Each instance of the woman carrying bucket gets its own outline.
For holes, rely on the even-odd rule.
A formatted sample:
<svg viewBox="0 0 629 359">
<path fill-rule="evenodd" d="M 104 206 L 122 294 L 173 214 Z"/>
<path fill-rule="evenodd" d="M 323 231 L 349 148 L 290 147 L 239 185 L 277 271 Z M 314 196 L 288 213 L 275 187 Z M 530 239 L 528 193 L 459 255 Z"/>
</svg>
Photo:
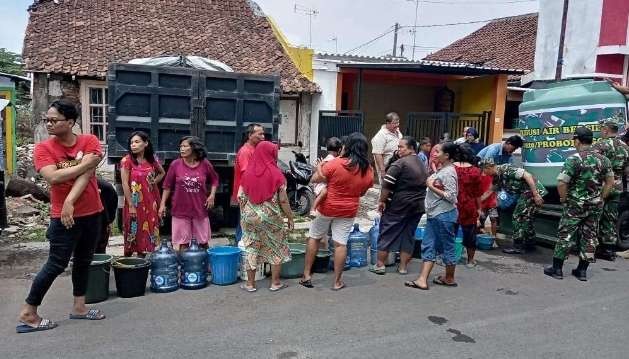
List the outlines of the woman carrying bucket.
<svg viewBox="0 0 629 359">
<path fill-rule="evenodd" d="M 218 185 L 218 176 L 212 165 L 206 158 L 205 148 L 199 138 L 192 136 L 185 136 L 180 141 L 179 146 L 181 158 L 174 160 L 169 167 L 163 186 L 164 190 L 158 216 L 164 217 L 167 200 L 172 196 L 171 205 L 172 227 L 172 241 L 174 249 L 178 251 L 185 249 L 194 237 L 199 245 L 206 248 L 210 239 L 211 233 L 208 212 L 214 205 L 215 195 Z"/>
<path fill-rule="evenodd" d="M 143 258 L 147 253 L 151 253 L 159 240 L 159 224 L 158 209 L 160 202 L 160 192 L 157 184 L 163 179 L 165 172 L 163 168 L 155 158 L 153 148 L 148 135 L 140 130 L 131 134 L 128 141 L 128 154 L 121 161 L 121 178 L 125 201 L 123 212 L 124 244 L 124 256 L 130 256 L 134 253 Z"/>
<path fill-rule="evenodd" d="M 287 286 L 280 281 L 281 264 L 292 260 L 287 240 L 287 233 L 282 214 L 288 219 L 288 231 L 294 228 L 293 215 L 290 208 L 286 191 L 286 181 L 284 175 L 277 166 L 278 146 L 270 142 L 265 141 L 258 144 L 243 175 L 238 196 L 241 212 L 241 224 L 243 231 L 242 240 L 245 246 L 246 258 L 247 283 L 242 285 L 242 289 L 248 292 L 253 292 L 257 290 L 255 282 L 255 272 L 260 262 L 265 262 L 271 265 L 272 279 L 269 291 L 279 291 Z"/>
<path fill-rule="evenodd" d="M 459 155 L 459 146 L 451 142 L 447 142 L 437 149 L 436 157 L 442 165 L 438 171 L 429 177 L 426 183 L 428 188 L 425 200 L 425 206 L 427 218 L 427 223 L 421 249 L 423 263 L 422 263 L 420 276 L 414 281 L 405 281 L 405 286 L 428 291 L 428 278 L 434 265 L 437 251 L 442 252 L 443 261 L 446 266 L 445 276 L 434 277 L 433 283 L 440 285 L 453 287 L 457 286 L 454 276 L 457 259 L 455 253 L 455 233 L 454 229 L 458 215 L 456 206 L 458 193 L 457 172 L 452 164 Z"/>
</svg>

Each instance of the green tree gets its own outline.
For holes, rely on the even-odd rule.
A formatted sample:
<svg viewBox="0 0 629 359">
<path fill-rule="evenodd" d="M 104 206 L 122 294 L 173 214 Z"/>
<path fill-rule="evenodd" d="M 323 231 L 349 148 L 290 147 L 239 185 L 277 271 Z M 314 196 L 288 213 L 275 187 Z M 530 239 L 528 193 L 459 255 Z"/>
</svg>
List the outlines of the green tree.
<svg viewBox="0 0 629 359">
<path fill-rule="evenodd" d="M 0 48 L 0 72 L 6 73 L 23 76 L 25 75 L 23 68 L 24 66 L 21 55 L 7 50 L 6 48 Z"/>
</svg>

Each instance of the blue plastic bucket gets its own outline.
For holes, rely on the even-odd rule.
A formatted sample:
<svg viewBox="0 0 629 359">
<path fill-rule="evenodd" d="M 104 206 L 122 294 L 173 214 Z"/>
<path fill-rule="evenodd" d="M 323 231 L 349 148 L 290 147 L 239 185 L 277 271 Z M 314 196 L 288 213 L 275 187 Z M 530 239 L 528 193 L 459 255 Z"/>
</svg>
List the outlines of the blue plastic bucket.
<svg viewBox="0 0 629 359">
<path fill-rule="evenodd" d="M 425 227 L 421 226 L 420 226 L 416 228 L 415 235 L 415 239 L 418 241 L 422 241 L 424 237 L 425 229 Z"/>
<path fill-rule="evenodd" d="M 491 235 L 487 234 L 480 234 L 478 235 L 477 236 L 477 248 L 483 250 L 489 250 L 493 248 L 494 239 Z"/>
<path fill-rule="evenodd" d="M 207 252 L 209 256 L 210 266 L 212 274 L 212 283 L 218 285 L 227 285 L 235 283 L 238 279 L 238 271 L 240 264 L 241 251 L 238 247 L 224 246 L 216 246 L 218 247 L 209 248 Z"/>
</svg>

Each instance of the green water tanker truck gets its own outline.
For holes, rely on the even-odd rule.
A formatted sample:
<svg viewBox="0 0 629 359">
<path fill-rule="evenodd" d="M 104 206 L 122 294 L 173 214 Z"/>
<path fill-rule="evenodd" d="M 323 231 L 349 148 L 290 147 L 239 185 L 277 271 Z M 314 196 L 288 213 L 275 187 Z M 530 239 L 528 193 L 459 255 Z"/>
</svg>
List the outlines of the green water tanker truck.
<svg viewBox="0 0 629 359">
<path fill-rule="evenodd" d="M 547 84 L 545 88 L 526 92 L 519 108 L 519 118 L 518 125 L 519 131 L 525 142 L 522 152 L 522 162 L 525 169 L 536 177 L 550 192 L 545 198 L 545 204 L 536 217 L 535 224 L 538 240 L 551 243 L 555 241 L 562 207 L 559 202 L 557 187 L 557 177 L 566 158 L 576 152 L 572 136 L 577 126 L 586 126 L 594 132 L 595 141 L 600 139 L 600 120 L 612 120 L 617 122 L 620 129 L 619 133 L 623 133 L 627 122 L 627 101 L 624 95 L 615 90 L 605 81 L 596 81 L 588 79 L 555 82 Z M 501 211 L 501 233 L 511 233 L 511 212 Z M 629 211 L 624 210 L 624 216 L 629 219 Z M 625 245 L 625 241 L 621 241 L 621 246 Z M 626 199 L 626 192 L 622 199 Z"/>
</svg>

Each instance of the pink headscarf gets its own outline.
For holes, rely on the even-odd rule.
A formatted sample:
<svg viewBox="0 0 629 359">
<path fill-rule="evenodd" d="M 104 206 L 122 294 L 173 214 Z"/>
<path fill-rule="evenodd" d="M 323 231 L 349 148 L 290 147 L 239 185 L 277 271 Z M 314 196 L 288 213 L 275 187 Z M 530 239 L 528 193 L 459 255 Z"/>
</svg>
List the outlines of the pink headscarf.
<svg viewBox="0 0 629 359">
<path fill-rule="evenodd" d="M 280 187 L 286 183 L 284 175 L 277 165 L 278 151 L 278 146 L 269 141 L 263 141 L 258 144 L 253 154 L 243 175 L 241 185 L 244 192 L 252 203 L 259 204 L 272 199 Z"/>
</svg>

